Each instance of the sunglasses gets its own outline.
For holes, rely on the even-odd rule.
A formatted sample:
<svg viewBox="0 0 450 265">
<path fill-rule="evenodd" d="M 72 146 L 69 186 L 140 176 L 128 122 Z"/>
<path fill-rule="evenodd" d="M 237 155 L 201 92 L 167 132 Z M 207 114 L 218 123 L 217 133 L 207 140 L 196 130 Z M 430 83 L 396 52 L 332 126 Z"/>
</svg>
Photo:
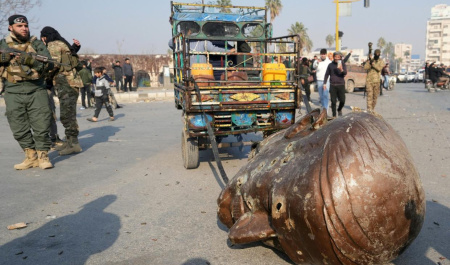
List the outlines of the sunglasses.
<svg viewBox="0 0 450 265">
<path fill-rule="evenodd" d="M 14 24 L 19 23 L 28 23 L 27 19 L 24 17 L 19 17 L 15 19 L 14 20 Z"/>
</svg>

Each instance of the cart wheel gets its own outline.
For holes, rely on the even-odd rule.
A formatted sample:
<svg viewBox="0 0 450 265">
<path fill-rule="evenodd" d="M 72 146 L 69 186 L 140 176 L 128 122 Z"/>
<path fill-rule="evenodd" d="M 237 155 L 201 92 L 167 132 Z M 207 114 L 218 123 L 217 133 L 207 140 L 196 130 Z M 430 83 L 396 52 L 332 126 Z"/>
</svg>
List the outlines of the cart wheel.
<svg viewBox="0 0 450 265">
<path fill-rule="evenodd" d="M 183 107 L 179 104 L 178 103 L 176 99 L 175 100 L 175 107 L 176 109 L 181 110 L 182 108 Z"/>
<path fill-rule="evenodd" d="M 182 138 L 182 155 L 184 167 L 187 169 L 193 169 L 198 168 L 199 164 L 199 152 L 198 139 L 195 137 L 189 137 L 187 133 L 183 129 L 181 140 Z"/>
</svg>

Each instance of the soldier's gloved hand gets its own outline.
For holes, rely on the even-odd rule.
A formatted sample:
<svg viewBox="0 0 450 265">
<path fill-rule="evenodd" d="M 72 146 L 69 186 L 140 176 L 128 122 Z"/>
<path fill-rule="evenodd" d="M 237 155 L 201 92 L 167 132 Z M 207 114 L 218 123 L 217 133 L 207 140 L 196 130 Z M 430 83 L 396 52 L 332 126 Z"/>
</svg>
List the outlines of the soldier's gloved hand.
<svg viewBox="0 0 450 265">
<path fill-rule="evenodd" d="M 9 53 L 1 53 L 0 56 L 0 63 L 5 63 L 10 61 L 12 57 Z"/>
<path fill-rule="evenodd" d="M 27 53 L 21 53 L 20 58 L 19 56 L 19 61 L 22 65 L 33 66 L 33 65 L 35 61 L 35 60 L 32 55 L 31 55 Z"/>
</svg>

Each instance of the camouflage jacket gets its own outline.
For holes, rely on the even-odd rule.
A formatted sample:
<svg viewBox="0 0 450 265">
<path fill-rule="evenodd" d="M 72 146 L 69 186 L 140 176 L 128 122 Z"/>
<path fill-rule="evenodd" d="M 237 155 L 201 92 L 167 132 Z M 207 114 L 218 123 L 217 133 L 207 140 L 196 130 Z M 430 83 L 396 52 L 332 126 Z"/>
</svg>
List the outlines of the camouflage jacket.
<svg viewBox="0 0 450 265">
<path fill-rule="evenodd" d="M 372 65 L 368 60 L 365 64 L 363 69 L 368 70 L 367 79 L 366 78 L 366 83 L 375 83 L 380 82 L 381 74 L 381 72 L 385 65 L 385 62 L 379 59 L 380 60 L 373 60 Z"/>
<path fill-rule="evenodd" d="M 26 80 L 16 83 L 5 80 L 4 85 L 5 90 L 9 93 L 30 93 L 39 89 L 45 88 L 43 75 L 47 72 L 49 68 L 53 67 L 53 64 L 49 64 L 37 61 L 36 60 L 31 68 L 40 74 L 42 77 L 34 80 Z M 47 57 L 51 59 L 50 53 L 44 43 L 41 41 L 30 36 L 30 40 L 35 39 L 30 45 L 35 52 L 39 55 Z M 10 32 L 9 38 L 11 38 L 15 45 L 20 45 L 25 44 L 18 40 L 12 32 Z M 5 38 L 0 41 L 0 49 L 6 49 L 10 48 Z M 2 75 L 6 74 L 4 72 L 9 65 L 9 63 L 0 64 Z"/>
<path fill-rule="evenodd" d="M 64 78 L 71 87 L 82 88 L 83 84 L 82 80 L 79 74 L 74 69 L 67 71 L 61 68 L 55 68 L 56 73 L 52 73 L 51 76 L 53 76 L 55 80 L 55 86 L 59 86 L 58 81 Z M 63 56 L 70 55 L 71 52 L 68 46 L 62 41 L 57 40 L 47 43 L 47 47 L 53 59 L 61 63 L 63 62 Z"/>
</svg>

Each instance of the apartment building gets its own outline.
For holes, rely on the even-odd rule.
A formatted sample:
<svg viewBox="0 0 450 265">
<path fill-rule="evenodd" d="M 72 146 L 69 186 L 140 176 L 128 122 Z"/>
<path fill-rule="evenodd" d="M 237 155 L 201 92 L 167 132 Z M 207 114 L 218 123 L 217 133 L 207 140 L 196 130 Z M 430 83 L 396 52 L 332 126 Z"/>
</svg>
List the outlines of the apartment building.
<svg viewBox="0 0 450 265">
<path fill-rule="evenodd" d="M 426 43 L 426 61 L 434 61 L 450 65 L 450 6 L 445 4 L 441 4 L 433 7 L 431 11 L 431 19 L 427 22 Z"/>
</svg>

